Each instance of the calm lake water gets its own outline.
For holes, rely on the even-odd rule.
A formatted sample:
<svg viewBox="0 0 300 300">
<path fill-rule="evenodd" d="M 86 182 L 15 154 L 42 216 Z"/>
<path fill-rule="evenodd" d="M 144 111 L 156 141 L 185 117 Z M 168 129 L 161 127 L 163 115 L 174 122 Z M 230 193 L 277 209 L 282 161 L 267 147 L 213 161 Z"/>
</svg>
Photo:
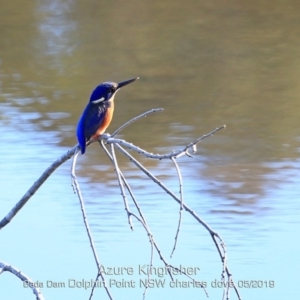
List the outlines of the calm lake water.
<svg viewBox="0 0 300 300">
<path fill-rule="evenodd" d="M 100 1 L 7 1 L 0 0 L 0 184 L 1 192 L 0 211 L 2 219 L 49 165 L 77 143 L 75 132 L 78 120 L 94 87 L 105 80 L 120 81 L 139 76 L 140 80 L 117 93 L 114 119 L 108 131 L 112 132 L 130 118 L 152 108 L 163 107 L 164 111 L 140 120 L 124 130 L 119 136 L 153 153 L 168 153 L 226 123 L 226 129 L 201 142 L 193 158 L 183 157 L 178 160 L 183 176 L 184 200 L 199 216 L 221 235 L 227 246 L 228 264 L 242 299 L 297 299 L 299 292 L 297 272 L 300 268 L 298 257 L 300 247 L 297 238 L 300 227 L 300 207 L 299 203 L 300 133 L 299 126 L 300 98 L 300 5 L 298 1 L 281 2 L 267 1 L 238 2 L 210 1 L 118 1 L 104 3 Z M 0 260 L 10 264 L 21 270 L 40 286 L 45 299 L 88 299 L 91 290 L 81 284 L 95 279 L 97 271 L 84 227 L 78 200 L 72 189 L 70 174 L 71 162 L 67 161 L 54 173 L 7 226 L 0 231 Z M 105 276 L 115 299 L 143 299 L 143 281 L 147 278 L 140 269 L 150 264 L 151 247 L 146 233 L 137 221 L 133 220 L 134 232 L 130 229 L 114 170 L 99 145 L 89 147 L 85 156 L 80 156 L 77 165 L 77 175 L 85 201 L 88 218 L 102 265 L 116 269 L 117 274 Z M 170 258 L 178 223 L 179 205 L 119 154 L 120 166 L 129 180 L 154 236 L 164 256 L 171 265 L 193 268 L 196 280 L 206 282 L 209 299 L 222 299 L 222 290 L 214 284 L 221 279 L 222 267 L 219 256 L 207 231 L 185 212 L 175 254 Z M 178 275 L 175 287 L 167 275 L 153 276 L 161 282 L 147 291 L 146 299 L 207 299 L 202 289 L 183 286 L 188 279 Z M 34 299 L 33 293 L 9 272 L 0 275 L 0 300 Z M 149 160 L 136 156 L 176 194 L 180 190 L 173 162 Z M 103 288 L 98 287 L 94 299 L 108 299 Z M 164 266 L 155 252 L 153 266 L 157 268 Z M 245 281 L 258 282 L 259 287 L 247 287 Z M 134 274 L 127 274 L 124 268 L 132 268 Z M 238 299 L 232 290 L 229 299 Z"/>
</svg>

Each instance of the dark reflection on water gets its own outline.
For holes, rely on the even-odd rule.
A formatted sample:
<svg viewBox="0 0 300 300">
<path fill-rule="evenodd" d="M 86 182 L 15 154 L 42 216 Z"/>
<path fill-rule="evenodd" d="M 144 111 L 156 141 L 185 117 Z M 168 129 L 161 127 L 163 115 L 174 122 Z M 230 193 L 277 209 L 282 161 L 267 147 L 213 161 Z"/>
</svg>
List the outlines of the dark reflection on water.
<svg viewBox="0 0 300 300">
<path fill-rule="evenodd" d="M 15 168 L 24 160 L 37 176 L 61 153 L 76 143 L 75 132 L 77 122 L 93 88 L 101 82 L 108 80 L 119 81 L 138 76 L 142 77 L 138 82 L 117 94 L 114 120 L 109 128 L 110 133 L 133 116 L 152 108 L 163 107 L 165 111 L 140 120 L 124 130 L 119 136 L 152 152 L 168 152 L 181 147 L 218 126 L 226 124 L 227 128 L 200 143 L 194 158 L 181 158 L 180 163 L 183 171 L 186 200 L 218 230 L 223 230 L 234 257 L 242 265 L 245 260 L 248 264 L 266 263 L 271 275 L 275 264 L 276 256 L 281 255 L 278 239 L 288 242 L 289 234 L 299 227 L 298 185 L 299 179 L 299 115 L 300 35 L 299 2 L 253 1 L 249 2 L 199 1 L 118 1 L 104 3 L 100 1 L 55 1 L 46 1 L 0 1 L 0 120 L 2 140 L 3 183 L 13 180 L 22 181 L 23 192 L 36 178 L 28 179 L 24 169 L 16 179 Z M 79 158 L 78 170 L 95 232 L 107 233 L 121 231 L 122 239 L 116 234 L 111 240 L 126 242 L 128 229 L 118 225 L 126 220 L 122 203 L 118 201 L 119 192 L 112 166 L 96 144 L 88 148 L 88 154 Z M 135 188 L 143 206 L 154 220 L 153 226 L 171 228 L 165 219 L 177 219 L 178 215 L 170 212 L 169 202 L 163 202 L 164 197 L 125 159 L 120 157 L 120 164 Z M 143 163 L 169 184 L 174 191 L 178 191 L 178 182 L 171 162 L 159 162 L 140 158 Z M 76 228 L 75 235 L 81 226 L 71 215 L 77 204 L 62 184 L 58 194 L 69 201 L 66 210 L 70 215 L 67 221 Z M 186 241 L 193 249 L 200 250 L 192 234 Z M 273 256 L 266 250 L 259 247 L 263 242 L 273 249 Z M 63 166 L 61 176 L 69 175 L 69 166 Z M 197 235 L 192 223 L 188 223 L 189 233 Z M 110 220 L 118 210 L 120 214 L 114 222 Z M 275 272 L 278 283 L 286 281 Z M 83 232 L 74 242 L 85 240 Z M 287 246 L 284 253 L 290 253 L 294 251 Z M 249 249 L 257 250 L 257 257 Z M 265 290 L 262 295 L 271 298 Z M 163 212 L 155 219 L 158 211 Z M 98 221 L 105 218 L 104 224 Z"/>
</svg>

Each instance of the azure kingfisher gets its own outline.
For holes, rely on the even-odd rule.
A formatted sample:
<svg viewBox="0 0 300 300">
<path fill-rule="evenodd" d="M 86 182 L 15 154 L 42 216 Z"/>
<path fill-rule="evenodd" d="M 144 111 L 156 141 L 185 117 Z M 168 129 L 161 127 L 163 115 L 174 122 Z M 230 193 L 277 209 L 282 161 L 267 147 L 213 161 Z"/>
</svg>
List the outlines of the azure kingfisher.
<svg viewBox="0 0 300 300">
<path fill-rule="evenodd" d="M 135 81 L 140 78 L 138 77 L 133 79 L 132 79 L 118 83 L 112 82 L 106 82 L 102 83 L 95 88 L 90 97 L 89 102 L 84 111 L 78 123 L 77 130 L 77 137 L 79 145 L 80 145 L 81 153 L 84 154 L 86 150 L 86 146 L 89 142 L 98 138 L 102 134 L 103 134 L 109 125 L 112 119 L 114 110 L 114 98 L 116 94 L 122 87 Z"/>
</svg>

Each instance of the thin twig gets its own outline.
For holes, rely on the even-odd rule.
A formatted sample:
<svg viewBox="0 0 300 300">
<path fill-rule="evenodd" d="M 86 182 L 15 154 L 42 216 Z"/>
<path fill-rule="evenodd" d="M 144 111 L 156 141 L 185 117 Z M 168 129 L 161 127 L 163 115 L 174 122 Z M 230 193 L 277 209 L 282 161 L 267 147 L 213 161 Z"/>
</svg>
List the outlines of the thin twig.
<svg viewBox="0 0 300 300">
<path fill-rule="evenodd" d="M 23 286 L 25 283 L 27 287 L 31 288 L 32 291 L 36 297 L 37 300 L 44 300 L 44 297 L 41 292 L 39 288 L 37 288 L 34 282 L 25 274 L 16 268 L 10 265 L 3 262 L 0 262 L 0 274 L 6 271 L 7 271 L 13 274 L 24 282 Z"/>
<path fill-rule="evenodd" d="M 140 115 L 133 118 L 124 124 L 115 131 L 111 136 L 112 137 L 116 136 L 116 135 L 126 127 L 132 123 L 143 117 L 145 117 L 149 114 L 156 112 L 160 112 L 164 110 L 163 108 L 155 108 L 157 109 L 152 109 L 143 113 Z"/>
<path fill-rule="evenodd" d="M 148 232 L 149 241 L 151 245 L 150 264 L 149 262 L 149 265 L 152 270 L 153 265 L 154 249 L 154 244 L 153 235 L 152 235 L 149 233 Z M 150 272 L 147 272 L 147 285 L 145 287 L 143 295 L 143 300 L 145 299 L 147 291 L 149 287 L 150 274 L 151 276 Z"/>
<path fill-rule="evenodd" d="M 111 300 L 113 299 L 108 288 L 105 283 L 105 279 L 101 269 L 101 267 L 94 242 L 92 236 L 88 221 L 87 222 L 87 217 L 85 209 L 84 201 L 82 196 L 79 184 L 77 180 L 75 172 L 76 162 L 79 152 L 77 152 L 74 156 L 71 173 L 72 179 L 72 183 L 78 196 L 79 201 L 80 203 L 82 215 L 84 223 L 92 250 L 94 257 L 96 265 L 97 265 L 98 273 L 104 283 L 104 287 L 108 296 Z M 94 287 L 93 286 L 92 293 L 94 289 Z"/>
<path fill-rule="evenodd" d="M 126 213 L 127 211 L 128 222 L 130 226 L 131 230 L 133 230 L 133 226 L 131 220 L 131 212 L 130 212 L 128 203 L 126 195 L 124 190 L 123 181 L 121 180 L 120 169 L 119 169 L 115 153 L 113 144 L 111 144 L 111 154 L 113 159 L 113 163 L 115 168 L 116 173 L 120 188 L 122 197 L 123 197 L 125 207 Z"/>
<path fill-rule="evenodd" d="M 170 257 L 172 257 L 177 245 L 178 238 L 182 221 L 183 202 L 183 186 L 181 173 L 175 157 L 172 157 L 171 160 L 172 160 L 174 164 L 178 175 L 179 183 L 179 193 L 181 202 L 179 212 L 179 216 L 178 225 L 176 233 L 175 238 L 173 249 L 171 253 Z"/>
</svg>

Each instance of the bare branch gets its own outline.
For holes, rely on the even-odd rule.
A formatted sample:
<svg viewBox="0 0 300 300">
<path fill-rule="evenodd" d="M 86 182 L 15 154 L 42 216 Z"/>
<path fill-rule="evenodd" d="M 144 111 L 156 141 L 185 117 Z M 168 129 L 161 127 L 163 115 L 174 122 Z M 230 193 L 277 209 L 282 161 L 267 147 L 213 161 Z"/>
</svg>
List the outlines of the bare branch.
<svg viewBox="0 0 300 300">
<path fill-rule="evenodd" d="M 182 149 L 175 151 L 170 152 L 172 153 L 160 155 L 162 154 L 156 154 L 150 153 L 137 146 L 133 145 L 133 144 L 121 139 L 117 139 L 110 137 L 105 136 L 107 144 L 111 144 L 113 143 L 115 144 L 124 146 L 148 158 L 161 160 L 164 159 L 169 159 L 173 157 L 179 158 L 180 157 L 184 155 L 186 155 L 190 157 L 192 157 L 188 152 L 189 148 L 191 148 L 195 151 L 195 145 L 204 139 L 225 128 L 227 127 L 224 125 L 220 127 L 219 127 L 207 134 L 200 137 L 186 146 Z M 100 136 L 101 140 L 102 138 L 103 140 L 104 136 Z"/>
<path fill-rule="evenodd" d="M 53 163 L 52 165 L 48 167 L 40 177 L 30 188 L 14 207 L 11 210 L 0 222 L 0 230 L 8 224 L 20 210 L 35 193 L 40 187 L 47 179 L 59 166 L 72 157 L 77 150 L 78 149 L 78 145 L 76 145 Z"/>
<path fill-rule="evenodd" d="M 14 267 L 3 262 L 0 262 L 0 274 L 6 271 L 7 271 L 13 274 L 23 281 L 25 286 L 31 288 L 37 300 L 44 300 L 44 298 L 40 290 L 36 287 L 35 286 L 34 282 L 25 274 L 23 273 L 19 270 Z"/>
</svg>

